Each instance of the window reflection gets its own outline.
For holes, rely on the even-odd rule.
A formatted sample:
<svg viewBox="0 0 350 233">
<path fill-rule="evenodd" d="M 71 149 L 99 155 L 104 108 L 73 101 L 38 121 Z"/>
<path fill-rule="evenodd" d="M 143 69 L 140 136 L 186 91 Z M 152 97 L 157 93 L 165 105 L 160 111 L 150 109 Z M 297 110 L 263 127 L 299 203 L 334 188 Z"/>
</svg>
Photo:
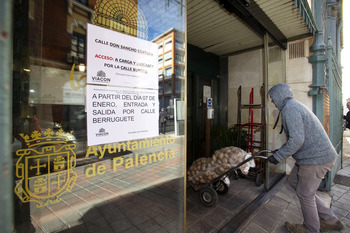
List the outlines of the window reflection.
<svg viewBox="0 0 350 233">
<path fill-rule="evenodd" d="M 155 230 L 164 231 L 166 223 L 153 225 L 152 217 L 164 215 L 162 219 L 172 222 L 172 230 L 183 231 L 183 208 L 184 140 L 183 135 L 175 135 L 174 100 L 183 98 L 183 83 L 175 84 L 176 61 L 184 61 L 184 53 L 176 53 L 174 43 L 184 37 L 184 2 L 159 0 L 122 1 L 118 0 L 88 0 L 48 1 L 40 0 L 35 1 L 15 1 L 14 7 L 13 102 L 13 146 L 15 217 L 16 232 L 28 232 L 28 228 L 38 232 L 99 232 L 135 230 L 142 230 L 147 225 L 158 226 Z M 87 146 L 87 134 L 89 127 L 86 122 L 86 95 L 87 49 L 87 31 L 86 27 L 88 23 L 153 42 L 158 44 L 159 64 L 154 64 L 158 69 L 158 88 L 159 105 L 167 109 L 169 121 L 166 126 L 166 135 L 157 137 L 93 146 Z M 135 147 L 143 140 L 152 144 L 142 147 Z M 172 214 L 164 216 L 165 211 Z"/>
</svg>

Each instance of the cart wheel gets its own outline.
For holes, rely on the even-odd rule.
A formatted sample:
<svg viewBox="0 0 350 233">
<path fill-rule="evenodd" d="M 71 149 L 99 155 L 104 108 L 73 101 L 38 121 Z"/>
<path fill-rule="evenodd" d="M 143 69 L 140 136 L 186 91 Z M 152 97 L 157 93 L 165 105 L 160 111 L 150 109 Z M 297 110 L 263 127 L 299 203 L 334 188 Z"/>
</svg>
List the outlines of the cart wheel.
<svg viewBox="0 0 350 233">
<path fill-rule="evenodd" d="M 255 183 L 257 187 L 258 185 L 258 187 L 263 184 L 262 177 L 261 178 L 261 173 L 258 172 L 256 175 Z"/>
<path fill-rule="evenodd" d="M 211 206 L 215 205 L 218 199 L 218 195 L 217 193 L 212 187 L 208 186 L 204 186 L 199 189 L 200 197 L 201 202 L 207 206 Z"/>
<path fill-rule="evenodd" d="M 220 180 L 216 182 L 213 185 L 213 186 L 217 193 L 221 195 L 225 194 L 229 191 L 229 187 L 224 181 Z"/>
<path fill-rule="evenodd" d="M 231 172 L 231 176 L 233 180 L 238 180 L 239 177 L 236 170 L 235 170 Z"/>
<path fill-rule="evenodd" d="M 240 169 L 237 169 L 237 173 L 239 178 L 244 178 L 242 179 L 246 178 L 246 175 L 244 174 L 243 173 Z"/>
</svg>

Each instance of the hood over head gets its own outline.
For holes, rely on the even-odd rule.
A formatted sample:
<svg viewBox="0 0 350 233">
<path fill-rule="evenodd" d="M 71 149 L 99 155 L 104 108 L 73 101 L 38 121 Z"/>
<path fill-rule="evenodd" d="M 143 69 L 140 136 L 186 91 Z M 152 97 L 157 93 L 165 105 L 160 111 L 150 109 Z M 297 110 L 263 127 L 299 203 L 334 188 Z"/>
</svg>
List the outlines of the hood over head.
<svg viewBox="0 0 350 233">
<path fill-rule="evenodd" d="M 293 98 L 293 93 L 289 85 L 285 83 L 281 83 L 272 87 L 268 92 L 274 103 L 279 110 L 282 110 L 285 104 L 288 100 Z"/>
</svg>

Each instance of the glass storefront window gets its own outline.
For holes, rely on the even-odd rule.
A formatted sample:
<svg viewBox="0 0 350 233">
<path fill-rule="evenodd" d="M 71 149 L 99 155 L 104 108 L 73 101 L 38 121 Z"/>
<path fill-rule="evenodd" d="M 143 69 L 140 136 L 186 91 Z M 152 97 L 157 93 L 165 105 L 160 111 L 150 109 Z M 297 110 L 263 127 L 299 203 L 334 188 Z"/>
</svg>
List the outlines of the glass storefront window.
<svg viewBox="0 0 350 233">
<path fill-rule="evenodd" d="M 161 66 L 163 65 L 163 55 L 162 55 L 158 57 L 158 65 Z"/>
<path fill-rule="evenodd" d="M 172 92 L 172 83 L 170 82 L 165 82 L 164 85 L 164 94 L 171 94 Z"/>
<path fill-rule="evenodd" d="M 175 74 L 177 78 L 184 78 L 184 67 L 180 66 L 176 66 L 178 67 L 175 67 Z"/>
<path fill-rule="evenodd" d="M 163 42 L 162 42 L 158 44 L 158 54 L 162 54 L 163 52 Z"/>
<path fill-rule="evenodd" d="M 286 83 L 286 76 L 285 69 L 286 63 L 285 56 L 285 52 L 279 47 L 266 35 L 268 43 L 265 43 L 265 50 L 268 51 L 268 58 L 266 62 L 268 72 L 267 75 L 268 83 L 267 88 L 268 90 L 273 86 L 279 83 Z M 268 138 L 268 148 L 274 149 L 279 148 L 285 143 L 286 137 L 284 133 L 280 135 L 280 129 L 282 128 L 282 124 L 280 121 L 274 130 L 273 128 L 275 123 L 278 117 L 279 111 L 274 104 L 273 104 L 269 95 L 267 95 L 267 116 L 268 122 L 267 126 L 269 131 Z M 291 161 L 289 157 L 287 160 L 282 161 L 278 164 L 274 165 L 270 163 L 268 165 L 268 171 L 266 174 L 266 178 L 268 182 L 265 183 L 266 188 L 270 188 L 285 174 L 288 161 Z"/>
<path fill-rule="evenodd" d="M 162 81 L 163 79 L 163 69 L 159 69 L 161 70 L 158 70 L 158 75 L 159 81 Z"/>
<path fill-rule="evenodd" d="M 184 90 L 184 85 L 182 84 L 184 84 L 183 80 L 176 80 L 176 93 L 182 93 Z"/>
<path fill-rule="evenodd" d="M 176 51 L 175 56 L 176 63 L 183 64 L 184 64 L 184 53 L 179 51 Z"/>
<path fill-rule="evenodd" d="M 179 37 L 175 39 L 175 48 L 180 49 L 184 49 L 185 45 L 184 47 L 184 39 L 180 37 Z"/>
<path fill-rule="evenodd" d="M 15 231 L 19 232 L 142 232 L 146 229 L 151 232 L 182 232 L 184 228 L 184 209 L 185 137 L 167 128 L 165 134 L 160 134 L 159 112 L 161 103 L 170 100 L 158 97 L 163 91 L 163 84 L 159 82 L 163 72 L 159 65 L 158 51 L 163 50 L 163 44 L 153 41 L 163 37 L 168 30 L 176 28 L 183 42 L 185 37 L 185 1 L 149 0 L 50 1 L 38 0 L 34 1 L 14 1 L 13 70 L 13 142 Z M 171 38 L 164 43 L 164 48 L 173 47 L 174 42 Z M 171 84 L 164 84 L 164 93 L 172 89 Z M 179 96 L 186 96 L 181 83 L 181 92 Z M 165 76 L 170 71 L 165 68 Z"/>
<path fill-rule="evenodd" d="M 172 49 L 173 45 L 172 47 L 173 40 L 172 42 L 172 38 L 169 38 L 164 41 L 165 46 L 164 44 L 165 48 L 164 46 L 164 51 L 168 51 Z"/>
<path fill-rule="evenodd" d="M 171 67 L 166 67 L 165 70 L 165 75 L 164 79 L 170 79 L 172 76 L 172 67 L 170 66 Z"/>
<path fill-rule="evenodd" d="M 167 52 L 169 53 L 164 54 L 164 64 L 165 66 L 168 65 L 172 64 L 172 52 Z"/>
</svg>

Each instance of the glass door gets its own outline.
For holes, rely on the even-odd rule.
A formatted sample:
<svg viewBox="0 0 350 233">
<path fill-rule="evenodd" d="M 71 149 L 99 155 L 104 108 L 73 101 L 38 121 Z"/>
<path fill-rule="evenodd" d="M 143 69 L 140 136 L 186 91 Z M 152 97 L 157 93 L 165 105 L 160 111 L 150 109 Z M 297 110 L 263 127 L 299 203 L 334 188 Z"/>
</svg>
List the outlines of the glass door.
<svg viewBox="0 0 350 233">
<path fill-rule="evenodd" d="M 280 120 L 274 130 L 273 127 L 276 121 L 279 114 L 279 110 L 275 107 L 270 98 L 268 94 L 268 90 L 273 86 L 279 83 L 286 83 L 286 70 L 285 51 L 281 49 L 278 45 L 271 40 L 267 34 L 266 34 L 264 38 L 264 68 L 265 84 L 266 122 L 266 141 L 268 150 L 273 150 L 277 149 L 282 146 L 286 139 L 285 133 L 280 133 L 282 125 Z M 283 161 L 276 165 L 267 162 L 267 167 L 265 188 L 270 189 L 286 172 L 286 161 Z"/>
<path fill-rule="evenodd" d="M 185 1 L 151 0 L 79 0 L 57 1 L 31 0 L 23 1 L 15 0 L 13 4 L 13 121 L 12 149 L 15 226 L 15 232 L 146 232 L 167 232 L 171 231 L 182 232 L 184 228 L 185 162 L 185 130 L 175 133 L 174 126 L 174 111 L 161 112 L 161 109 L 174 109 L 174 102 L 185 101 L 185 61 L 186 52 L 185 43 Z M 185 104 L 177 105 L 177 112 L 185 113 Z"/>
</svg>

